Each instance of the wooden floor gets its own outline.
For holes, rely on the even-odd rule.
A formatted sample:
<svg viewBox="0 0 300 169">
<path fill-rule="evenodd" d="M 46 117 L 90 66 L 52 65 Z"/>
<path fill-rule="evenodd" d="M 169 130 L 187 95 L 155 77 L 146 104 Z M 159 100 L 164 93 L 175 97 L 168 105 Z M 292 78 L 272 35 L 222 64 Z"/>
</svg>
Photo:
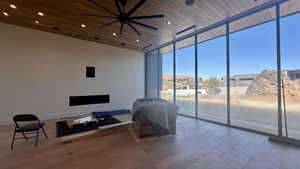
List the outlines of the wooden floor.
<svg viewBox="0 0 300 169">
<path fill-rule="evenodd" d="M 33 141 L 24 142 L 21 140 L 16 143 L 14 151 L 9 149 L 11 134 L 12 136 L 12 126 L 0 127 L 0 168 L 3 169 L 300 169 L 300 149 L 296 147 L 281 145 L 269 142 L 266 136 L 256 134 L 184 117 L 178 117 L 177 136 L 163 138 L 159 140 L 150 140 L 142 142 L 137 142 L 128 128 L 116 129 L 102 133 L 97 133 L 80 139 L 68 144 L 61 144 L 55 137 L 55 121 L 46 121 L 47 126 L 46 130 L 50 137 L 47 141 L 41 137 L 38 148 L 33 147 Z"/>
</svg>

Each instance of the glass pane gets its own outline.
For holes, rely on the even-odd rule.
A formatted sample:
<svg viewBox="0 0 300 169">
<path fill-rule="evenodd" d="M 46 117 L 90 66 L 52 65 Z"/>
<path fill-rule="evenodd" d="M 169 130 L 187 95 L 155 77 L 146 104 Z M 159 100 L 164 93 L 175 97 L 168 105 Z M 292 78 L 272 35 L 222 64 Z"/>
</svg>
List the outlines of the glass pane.
<svg viewBox="0 0 300 169">
<path fill-rule="evenodd" d="M 160 97 L 165 100 L 172 102 L 173 102 L 173 92 L 174 94 L 173 84 L 173 45 L 170 45 L 166 47 L 160 49 L 160 55 L 162 66 L 162 73 L 161 71 L 162 77 L 160 91 Z"/>
<path fill-rule="evenodd" d="M 231 120 L 232 124 L 238 126 L 268 133 L 277 134 L 277 89 L 276 38 L 276 24 L 274 20 L 269 22 L 233 33 L 230 36 L 230 71 L 231 76 L 230 79 L 231 101 Z M 262 18 L 275 15 L 275 9 L 273 8 L 255 14 L 232 23 L 230 26 L 233 30 L 241 26 L 249 20 Z"/>
<path fill-rule="evenodd" d="M 149 98 L 158 98 L 159 91 L 159 84 L 158 69 L 158 65 L 159 59 L 158 54 L 158 50 L 154 50 L 156 51 L 151 52 L 146 55 L 146 93 L 146 97 Z"/>
<path fill-rule="evenodd" d="M 201 42 L 197 44 L 198 50 L 198 78 L 199 76 L 198 85 L 198 117 L 204 119 L 215 121 L 223 123 L 226 123 L 227 119 L 227 104 L 226 91 L 227 93 L 226 85 L 223 80 L 226 75 L 226 45 L 225 28 L 223 26 L 212 30 L 198 35 L 198 41 Z"/>
<path fill-rule="evenodd" d="M 300 95 L 300 50 L 299 46 L 300 40 L 300 14 L 296 14 L 291 16 L 285 17 L 281 19 L 281 33 L 282 65 L 282 78 L 284 86 L 284 92 L 283 105 L 282 109 L 284 114 L 286 111 L 287 117 L 287 122 L 288 136 L 300 139 Z M 283 115 L 283 131 L 285 135 L 285 125 L 285 119 Z M 285 107 L 283 106 L 286 102 Z"/>
<path fill-rule="evenodd" d="M 179 112 L 181 114 L 189 116 L 195 117 L 195 52 L 194 37 L 176 43 L 176 104 L 180 107 Z"/>
</svg>

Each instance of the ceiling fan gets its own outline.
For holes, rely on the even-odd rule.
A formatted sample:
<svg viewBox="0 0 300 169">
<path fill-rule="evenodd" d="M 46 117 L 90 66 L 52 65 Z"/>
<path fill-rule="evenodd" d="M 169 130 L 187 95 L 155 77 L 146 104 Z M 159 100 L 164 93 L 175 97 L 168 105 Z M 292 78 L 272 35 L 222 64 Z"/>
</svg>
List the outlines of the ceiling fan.
<svg viewBox="0 0 300 169">
<path fill-rule="evenodd" d="M 79 14 L 85 16 L 98 17 L 105 18 L 109 18 L 113 19 L 112 21 L 103 25 L 99 26 L 100 29 L 110 25 L 118 22 L 120 23 L 120 27 L 119 34 L 120 36 L 122 34 L 124 25 L 126 24 L 139 35 L 141 35 L 141 33 L 132 25 L 134 24 L 150 29 L 154 30 L 158 30 L 158 28 L 136 21 L 142 19 L 162 18 L 165 16 L 163 15 L 157 15 L 137 16 L 131 16 L 147 1 L 145 0 L 141 0 L 131 9 L 127 12 L 126 11 L 126 6 L 128 2 L 128 0 L 114 0 L 116 6 L 118 11 L 118 13 L 114 12 L 99 4 L 94 1 L 90 0 L 88 0 L 89 2 L 105 11 L 109 16 L 93 14 Z"/>
</svg>

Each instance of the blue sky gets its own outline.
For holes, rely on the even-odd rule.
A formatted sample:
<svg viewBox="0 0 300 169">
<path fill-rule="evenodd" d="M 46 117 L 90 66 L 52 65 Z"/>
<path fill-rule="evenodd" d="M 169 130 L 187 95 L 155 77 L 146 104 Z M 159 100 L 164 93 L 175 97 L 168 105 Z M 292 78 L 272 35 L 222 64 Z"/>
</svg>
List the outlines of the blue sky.
<svg viewBox="0 0 300 169">
<path fill-rule="evenodd" d="M 230 39 L 231 74 L 244 74 L 259 73 L 266 69 L 271 69 L 276 70 L 276 23 L 274 21 L 231 34 Z M 198 44 L 198 76 L 203 78 L 212 77 L 220 77 L 225 76 L 226 72 L 225 65 L 226 67 L 226 40 L 224 36 L 213 40 Z M 300 69 L 300 14 L 298 14 L 281 19 L 281 39 L 282 69 Z M 176 51 L 176 67 L 177 75 L 183 75 L 194 76 L 195 72 L 194 65 L 194 46 L 190 46 Z M 172 53 L 167 53 L 163 55 L 163 74 L 172 74 L 173 68 Z"/>
</svg>

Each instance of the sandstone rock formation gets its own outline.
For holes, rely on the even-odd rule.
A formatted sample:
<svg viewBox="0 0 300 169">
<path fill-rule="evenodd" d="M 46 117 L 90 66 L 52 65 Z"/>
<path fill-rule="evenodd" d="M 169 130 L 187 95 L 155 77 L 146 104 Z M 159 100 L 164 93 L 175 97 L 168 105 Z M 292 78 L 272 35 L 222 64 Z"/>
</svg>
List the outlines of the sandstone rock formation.
<svg viewBox="0 0 300 169">
<path fill-rule="evenodd" d="M 265 70 L 256 77 L 248 88 L 245 95 L 247 96 L 260 95 L 276 95 L 277 93 L 277 76 L 276 71 L 272 70 Z"/>
<path fill-rule="evenodd" d="M 277 94 L 277 71 L 273 70 L 264 70 L 263 72 L 259 74 L 248 88 L 245 94 L 247 96 L 276 96 Z M 300 80 L 298 79 L 292 79 L 289 75 L 289 71 L 285 70 L 283 71 L 282 72 L 282 79 L 284 84 L 285 90 L 285 96 L 287 101 L 292 102 L 299 102 L 300 100 Z"/>
</svg>

